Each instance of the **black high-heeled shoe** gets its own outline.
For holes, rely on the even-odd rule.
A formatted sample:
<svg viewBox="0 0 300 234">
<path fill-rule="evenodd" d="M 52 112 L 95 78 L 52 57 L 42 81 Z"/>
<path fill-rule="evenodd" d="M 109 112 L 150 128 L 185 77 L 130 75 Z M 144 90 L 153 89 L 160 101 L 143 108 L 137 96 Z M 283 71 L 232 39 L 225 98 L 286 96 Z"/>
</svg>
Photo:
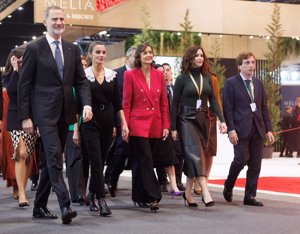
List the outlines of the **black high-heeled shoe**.
<svg viewBox="0 0 300 234">
<path fill-rule="evenodd" d="M 202 202 L 204 203 L 205 207 L 211 207 L 215 205 L 215 203 L 212 199 L 212 201 L 206 203 L 204 200 L 203 196 L 202 198 Z"/>
<path fill-rule="evenodd" d="M 99 209 L 96 204 L 95 202 L 94 193 L 89 193 L 88 196 L 87 202 L 90 209 L 90 211 L 94 212 L 98 212 L 99 210 Z"/>
<path fill-rule="evenodd" d="M 153 201 L 155 202 L 150 203 L 150 210 L 156 212 L 157 212 L 157 211 L 159 208 L 158 202 L 157 201 Z"/>
<path fill-rule="evenodd" d="M 100 216 L 106 217 L 107 216 L 111 215 L 112 213 L 106 202 L 104 198 L 100 198 L 98 201 L 98 203 L 100 211 Z"/>
<path fill-rule="evenodd" d="M 183 195 L 184 203 L 186 207 L 186 203 L 187 203 L 189 207 L 196 207 L 199 205 L 195 202 L 190 203 L 187 199 L 184 191 Z"/>
<path fill-rule="evenodd" d="M 147 203 L 143 202 L 134 202 L 134 206 L 136 206 L 137 203 L 139 207 L 142 208 L 148 208 L 151 206 Z"/>
</svg>

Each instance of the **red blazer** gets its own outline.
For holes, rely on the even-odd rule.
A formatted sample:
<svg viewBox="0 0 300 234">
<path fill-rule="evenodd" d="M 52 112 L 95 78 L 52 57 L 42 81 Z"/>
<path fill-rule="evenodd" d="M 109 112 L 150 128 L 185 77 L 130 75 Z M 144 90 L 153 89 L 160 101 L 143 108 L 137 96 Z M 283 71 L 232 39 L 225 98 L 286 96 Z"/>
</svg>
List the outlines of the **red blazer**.
<svg viewBox="0 0 300 234">
<path fill-rule="evenodd" d="M 150 138 L 161 138 L 162 136 L 163 129 L 170 129 L 169 110 L 166 89 L 163 73 L 151 67 L 150 78 L 151 86 L 149 90 L 145 77 L 140 69 L 135 69 L 125 72 L 124 78 L 123 97 L 123 108 L 129 131 L 129 136 L 134 136 Z"/>
</svg>

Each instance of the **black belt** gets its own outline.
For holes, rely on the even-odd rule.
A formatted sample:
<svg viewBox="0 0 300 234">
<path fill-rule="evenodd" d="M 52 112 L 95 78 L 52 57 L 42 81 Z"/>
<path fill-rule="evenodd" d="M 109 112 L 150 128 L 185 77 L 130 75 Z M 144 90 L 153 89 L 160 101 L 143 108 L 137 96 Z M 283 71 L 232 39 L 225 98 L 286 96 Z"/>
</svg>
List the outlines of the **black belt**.
<svg viewBox="0 0 300 234">
<path fill-rule="evenodd" d="M 94 111 L 95 110 L 99 110 L 102 111 L 106 109 L 111 109 L 111 105 L 98 104 L 92 107 Z"/>
<path fill-rule="evenodd" d="M 183 113 L 196 111 L 194 112 L 201 112 L 199 111 L 203 112 L 207 112 L 208 111 L 208 107 L 206 106 L 205 106 L 198 108 L 193 107 L 189 106 L 181 106 L 181 112 Z"/>
</svg>

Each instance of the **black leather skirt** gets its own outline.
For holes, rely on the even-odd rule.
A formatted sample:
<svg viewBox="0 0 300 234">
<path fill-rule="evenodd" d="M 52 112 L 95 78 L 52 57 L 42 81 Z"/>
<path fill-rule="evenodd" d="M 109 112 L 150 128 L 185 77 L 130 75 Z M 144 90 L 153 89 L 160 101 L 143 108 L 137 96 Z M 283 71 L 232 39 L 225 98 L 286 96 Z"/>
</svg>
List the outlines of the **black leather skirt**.
<svg viewBox="0 0 300 234">
<path fill-rule="evenodd" d="M 188 178 L 195 177 L 204 176 L 206 175 L 205 164 L 205 154 L 208 142 L 208 140 L 210 125 L 207 108 L 203 108 L 199 110 L 197 110 L 194 108 L 186 106 L 182 106 L 179 121 L 179 136 L 182 146 L 184 157 L 185 158 L 184 173 Z"/>
</svg>

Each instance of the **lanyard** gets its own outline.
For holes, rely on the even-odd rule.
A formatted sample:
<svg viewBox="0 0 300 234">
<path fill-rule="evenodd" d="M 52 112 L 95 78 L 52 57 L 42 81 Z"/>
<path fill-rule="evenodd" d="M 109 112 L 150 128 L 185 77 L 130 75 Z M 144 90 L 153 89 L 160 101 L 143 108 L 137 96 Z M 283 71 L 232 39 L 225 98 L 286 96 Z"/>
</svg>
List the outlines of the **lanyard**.
<svg viewBox="0 0 300 234">
<path fill-rule="evenodd" d="M 190 72 L 189 75 L 196 89 L 199 96 L 199 100 L 200 100 L 200 96 L 202 92 L 203 88 L 203 78 L 201 73 L 200 73 L 199 88 L 195 80 L 191 74 Z"/>
</svg>

